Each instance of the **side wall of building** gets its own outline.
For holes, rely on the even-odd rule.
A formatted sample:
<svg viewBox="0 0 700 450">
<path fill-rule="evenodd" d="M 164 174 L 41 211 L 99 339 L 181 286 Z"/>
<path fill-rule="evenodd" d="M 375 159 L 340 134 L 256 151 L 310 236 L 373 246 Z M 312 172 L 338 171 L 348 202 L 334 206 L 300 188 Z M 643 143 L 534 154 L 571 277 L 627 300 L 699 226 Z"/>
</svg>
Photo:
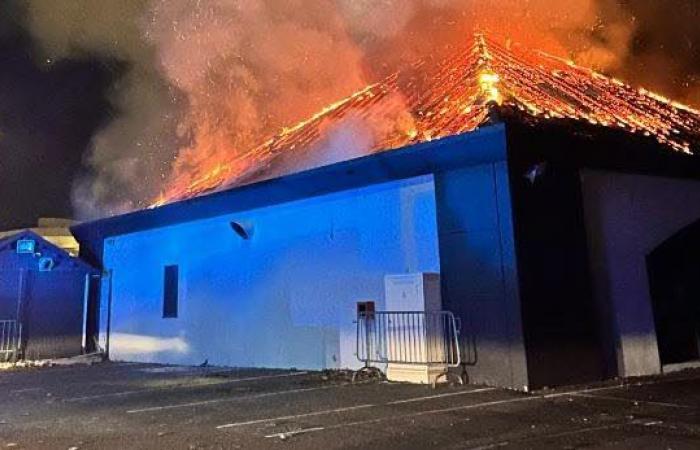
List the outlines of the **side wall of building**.
<svg viewBox="0 0 700 450">
<path fill-rule="evenodd" d="M 442 274 L 443 305 L 461 318 L 463 343 L 462 352 L 470 382 L 511 387 L 517 389 L 528 389 L 528 382 L 516 264 L 511 201 L 507 163 L 500 162 L 444 172 L 436 176 L 436 189 Z"/>
<path fill-rule="evenodd" d="M 359 367 L 355 352 L 355 325 L 356 301 L 375 300 L 380 310 L 384 301 L 384 275 L 392 274 L 439 271 L 434 181 L 432 176 L 424 176 L 225 216 L 111 238 L 105 241 L 104 264 L 111 277 L 103 282 L 102 323 L 110 328 L 109 349 L 111 359 L 188 364 L 199 364 L 208 359 L 209 364 L 256 367 L 292 367 L 312 369 Z M 179 309 L 177 318 L 163 318 L 164 267 L 177 264 L 179 275 Z M 250 236 L 246 240 L 232 229 L 231 222 L 235 222 Z"/>
<path fill-rule="evenodd" d="M 83 310 L 86 279 L 90 274 L 90 269 L 64 251 L 55 247 L 35 234 L 17 234 L 16 239 L 23 238 L 35 241 L 35 254 L 17 254 L 15 238 L 0 243 L 0 320 L 10 320 L 19 322 L 22 327 L 21 351 L 26 359 L 44 359 L 79 355 L 82 349 Z M 54 261 L 52 270 L 41 271 L 39 265 L 40 259 L 49 257 Z"/>
<path fill-rule="evenodd" d="M 685 180 L 586 170 L 582 174 L 582 190 L 595 297 L 604 317 L 603 335 L 608 345 L 608 357 L 617 367 L 619 376 L 636 376 L 660 373 L 661 368 L 659 359 L 646 263 L 646 258 L 654 249 L 683 228 L 700 219 L 700 182 Z"/>
<path fill-rule="evenodd" d="M 585 225 L 581 205 L 580 184 L 577 167 L 553 162 L 531 166 L 521 159 L 513 167 L 511 181 L 513 189 L 515 228 L 524 334 L 530 384 L 534 388 L 579 384 L 604 379 L 603 358 L 597 333 L 596 306 L 591 294 Z M 535 178 L 524 175 L 539 172 Z"/>
</svg>

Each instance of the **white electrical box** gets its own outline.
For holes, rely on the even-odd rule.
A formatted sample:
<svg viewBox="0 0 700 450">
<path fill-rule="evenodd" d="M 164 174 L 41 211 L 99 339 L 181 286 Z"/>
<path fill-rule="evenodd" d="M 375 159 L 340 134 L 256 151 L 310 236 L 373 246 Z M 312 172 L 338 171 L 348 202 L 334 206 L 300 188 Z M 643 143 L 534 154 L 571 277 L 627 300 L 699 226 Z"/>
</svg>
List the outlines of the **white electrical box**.
<svg viewBox="0 0 700 450">
<path fill-rule="evenodd" d="M 448 371 L 446 365 L 436 361 L 442 361 L 444 350 L 440 344 L 445 341 L 440 337 L 443 331 L 439 323 L 434 320 L 435 315 L 427 314 L 425 316 L 412 314 L 398 316 L 387 324 L 388 332 L 387 350 L 389 361 L 386 374 L 389 381 L 406 382 L 420 384 L 432 384 Z M 401 275 L 389 275 L 385 277 L 385 303 L 387 312 L 399 312 L 438 313 L 442 308 L 439 273 L 417 273 Z M 411 361 L 404 361 L 406 354 L 411 354 Z M 407 341 L 404 337 L 412 337 Z"/>
<path fill-rule="evenodd" d="M 415 273 L 417 274 L 389 275 L 385 277 L 386 310 L 391 311 L 412 311 L 429 312 L 440 311 L 442 307 L 440 288 L 440 278 L 439 274 L 433 273 Z"/>
</svg>

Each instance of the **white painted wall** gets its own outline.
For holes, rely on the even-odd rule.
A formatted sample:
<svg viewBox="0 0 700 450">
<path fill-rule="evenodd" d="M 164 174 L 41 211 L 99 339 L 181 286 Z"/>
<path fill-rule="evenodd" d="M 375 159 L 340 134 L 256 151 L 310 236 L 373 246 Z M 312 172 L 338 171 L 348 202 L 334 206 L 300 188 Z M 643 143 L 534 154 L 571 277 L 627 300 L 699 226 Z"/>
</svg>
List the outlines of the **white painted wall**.
<svg viewBox="0 0 700 450">
<path fill-rule="evenodd" d="M 108 239 L 105 243 L 104 260 L 106 269 L 112 271 L 110 356 L 113 360 L 197 364 L 207 359 L 214 365 L 258 367 L 292 367 L 314 369 L 359 367 L 355 354 L 355 302 L 374 299 L 381 310 L 384 299 L 384 276 L 389 274 L 439 271 L 434 183 L 431 175 L 200 221 Z M 163 269 L 168 264 L 179 264 L 180 287 L 179 318 L 162 319 Z M 252 239 L 245 241 L 232 231 L 229 224 L 233 220 L 252 226 Z M 102 311 L 107 311 L 108 284 L 106 280 Z"/>
<path fill-rule="evenodd" d="M 616 348 L 611 358 L 616 358 L 620 376 L 635 376 L 655 374 L 661 372 L 645 257 L 666 240 L 687 226 L 700 219 L 700 182 L 695 181 L 594 171 L 584 171 L 582 175 L 583 197 L 594 288 L 597 301 L 609 316 L 610 328 L 603 331 L 608 341 L 612 340 Z"/>
</svg>

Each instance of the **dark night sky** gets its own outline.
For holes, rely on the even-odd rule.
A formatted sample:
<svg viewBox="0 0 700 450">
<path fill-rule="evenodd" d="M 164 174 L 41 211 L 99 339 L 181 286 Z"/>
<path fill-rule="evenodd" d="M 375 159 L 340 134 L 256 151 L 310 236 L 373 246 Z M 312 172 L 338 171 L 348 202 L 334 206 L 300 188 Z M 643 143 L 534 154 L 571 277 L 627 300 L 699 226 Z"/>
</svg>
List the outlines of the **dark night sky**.
<svg viewBox="0 0 700 450">
<path fill-rule="evenodd" d="M 29 37 L 18 25 L 19 21 L 5 10 L 0 13 L 0 229 L 33 224 L 39 216 L 67 217 L 71 214 L 70 193 L 72 181 L 80 169 L 83 154 L 95 129 L 106 120 L 109 108 L 105 95 L 114 73 L 103 63 L 92 61 L 62 61 L 54 65 L 38 66 Z"/>
<path fill-rule="evenodd" d="M 41 61 L 35 44 L 26 29 L 16 1 L 0 0 L 0 229 L 31 225 L 41 216 L 69 217 L 72 213 L 71 188 L 75 180 L 89 165 L 85 163 L 91 138 L 99 128 L 108 123 L 112 113 L 108 99 L 113 83 L 120 79 L 122 63 L 98 58 L 65 59 L 58 62 Z M 625 66 L 625 73 L 616 73 L 634 83 L 658 87 L 670 96 L 700 104 L 700 0 L 618 0 L 625 10 L 634 15 L 638 25 Z"/>
</svg>

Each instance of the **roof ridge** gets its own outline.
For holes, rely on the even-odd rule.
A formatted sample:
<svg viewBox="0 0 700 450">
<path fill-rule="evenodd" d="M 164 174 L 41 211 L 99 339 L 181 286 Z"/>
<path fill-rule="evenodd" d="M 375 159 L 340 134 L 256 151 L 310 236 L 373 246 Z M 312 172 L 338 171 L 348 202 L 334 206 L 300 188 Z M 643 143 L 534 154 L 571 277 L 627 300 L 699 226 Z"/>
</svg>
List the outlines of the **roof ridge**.
<svg viewBox="0 0 700 450">
<path fill-rule="evenodd" d="M 387 135 L 375 136 L 370 153 L 473 131 L 489 122 L 493 114 L 503 107 L 513 107 L 537 119 L 570 119 L 653 137 L 661 144 L 673 150 L 688 153 L 700 148 L 700 112 L 643 89 L 636 89 L 616 79 L 577 65 L 572 61 L 519 45 L 507 39 L 504 45 L 489 34 L 479 31 L 473 34 L 473 41 L 441 59 L 421 58 L 404 71 L 393 73 L 383 79 L 329 105 L 297 124 L 285 127 L 259 145 L 241 153 L 232 153 L 231 158 L 211 161 L 189 173 L 175 173 L 165 191 L 154 206 L 249 182 L 277 176 L 301 169 L 311 150 L 321 151 L 329 130 L 349 117 L 357 117 L 367 122 L 370 129 L 372 120 L 396 121 L 392 126 L 382 128 Z M 404 104 L 405 114 L 396 113 L 395 97 Z"/>
</svg>

